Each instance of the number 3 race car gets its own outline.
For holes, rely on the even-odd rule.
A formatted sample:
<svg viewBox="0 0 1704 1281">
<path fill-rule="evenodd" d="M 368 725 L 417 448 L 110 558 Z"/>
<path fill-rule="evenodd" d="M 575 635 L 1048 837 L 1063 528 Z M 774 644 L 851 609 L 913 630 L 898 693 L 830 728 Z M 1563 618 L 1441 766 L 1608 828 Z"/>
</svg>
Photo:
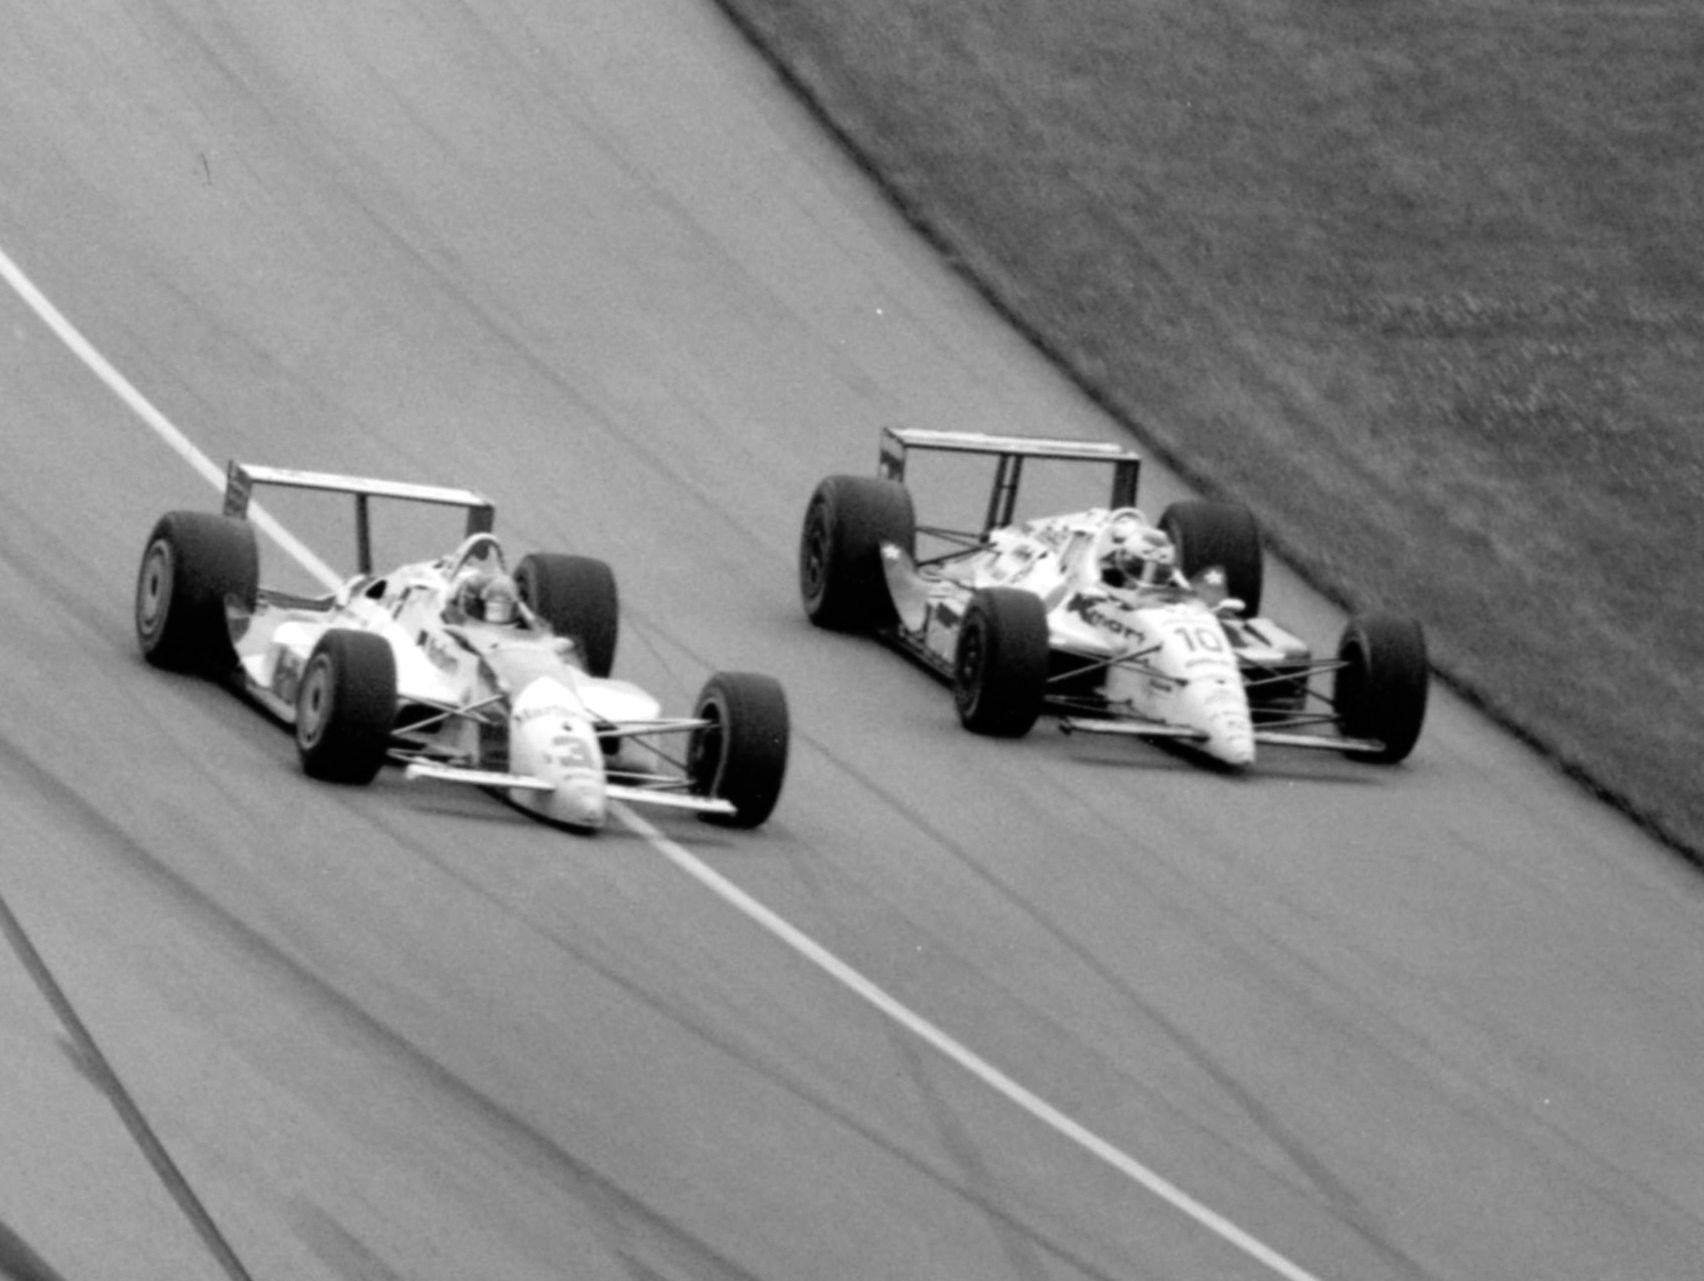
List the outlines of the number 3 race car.
<svg viewBox="0 0 1704 1281">
<path fill-rule="evenodd" d="M 1254 516 L 1241 505 L 1201 501 L 1174 502 L 1153 525 L 1135 508 L 1139 456 L 1111 444 L 890 427 L 883 432 L 878 477 L 835 475 L 820 482 L 808 503 L 801 536 L 800 585 L 806 614 L 819 627 L 877 634 L 950 681 L 960 721 L 978 734 L 1026 735 L 1044 709 L 1062 714 L 1063 730 L 1182 740 L 1232 768 L 1252 764 L 1258 743 L 1334 750 L 1390 764 L 1408 757 L 1420 733 L 1430 673 L 1422 629 L 1411 619 L 1382 614 L 1351 618 L 1333 658 L 1315 658 L 1307 644 L 1260 614 L 1263 550 Z M 992 456 L 993 488 L 980 532 L 918 525 L 905 479 L 907 450 Z M 1034 458 L 1110 465 L 1110 505 L 1015 524 L 1013 518 L 1023 464 Z M 948 550 L 919 559 L 918 535 L 933 537 Z"/>
<path fill-rule="evenodd" d="M 489 500 L 474 491 L 231 463 L 223 514 L 175 510 L 159 518 L 146 543 L 136 588 L 135 619 L 142 654 L 154 666 L 226 680 L 293 728 L 302 765 L 309 776 L 339 783 L 369 784 L 387 761 L 403 765 L 409 779 L 429 778 L 480 786 L 545 819 L 582 832 L 602 826 L 610 800 L 681 808 L 715 824 L 754 828 L 770 816 L 781 789 L 788 751 L 789 719 L 782 687 L 769 676 L 725 671 L 708 679 L 690 717 L 663 717 L 657 700 L 636 685 L 610 677 L 618 634 L 617 590 L 607 563 L 590 557 L 534 552 L 521 558 L 510 576 Z M 354 495 L 359 572 L 323 598 L 302 597 L 260 586 L 256 534 L 247 517 L 251 491 L 257 483 Z M 374 575 L 368 505 L 373 497 L 466 508 L 466 537 L 450 555 Z"/>
</svg>

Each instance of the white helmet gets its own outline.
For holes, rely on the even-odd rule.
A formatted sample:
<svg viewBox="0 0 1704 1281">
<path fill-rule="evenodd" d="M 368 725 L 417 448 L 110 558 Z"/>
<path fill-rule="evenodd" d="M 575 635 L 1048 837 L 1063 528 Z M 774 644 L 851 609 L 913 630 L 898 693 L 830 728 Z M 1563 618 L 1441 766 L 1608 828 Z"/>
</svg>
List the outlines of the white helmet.
<svg viewBox="0 0 1704 1281">
<path fill-rule="evenodd" d="M 457 592 L 457 601 L 466 617 L 504 626 L 515 623 L 519 616 L 519 598 L 514 582 L 508 575 L 500 573 L 480 573 L 467 577 Z"/>
<path fill-rule="evenodd" d="M 1108 532 L 1107 549 L 1102 558 L 1104 573 L 1112 583 L 1131 585 L 1164 583 L 1168 579 L 1176 561 L 1173 545 L 1167 536 L 1134 513 L 1122 513 L 1113 519 Z"/>
</svg>

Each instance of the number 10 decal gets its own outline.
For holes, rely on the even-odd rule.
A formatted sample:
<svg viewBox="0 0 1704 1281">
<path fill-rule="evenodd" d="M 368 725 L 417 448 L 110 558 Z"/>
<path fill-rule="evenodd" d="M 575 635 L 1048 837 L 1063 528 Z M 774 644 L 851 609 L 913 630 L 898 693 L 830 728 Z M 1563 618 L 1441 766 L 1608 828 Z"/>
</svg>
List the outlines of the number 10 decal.
<svg viewBox="0 0 1704 1281">
<path fill-rule="evenodd" d="M 1222 631 L 1217 627 L 1210 627 L 1203 625 L 1176 627 L 1174 634 L 1180 638 L 1191 652 L 1225 653 L 1225 643 Z"/>
</svg>

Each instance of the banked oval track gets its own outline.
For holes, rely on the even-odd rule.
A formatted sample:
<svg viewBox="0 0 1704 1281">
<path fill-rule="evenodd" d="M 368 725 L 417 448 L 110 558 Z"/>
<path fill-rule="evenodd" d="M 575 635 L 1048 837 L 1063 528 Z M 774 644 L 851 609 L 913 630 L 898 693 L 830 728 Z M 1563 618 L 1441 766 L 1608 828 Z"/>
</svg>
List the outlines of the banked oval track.
<svg viewBox="0 0 1704 1281">
<path fill-rule="evenodd" d="M 513 544 L 601 554 L 618 569 L 626 614 L 618 669 L 680 708 L 713 668 L 766 669 L 787 683 L 797 732 L 787 793 L 772 825 L 752 836 L 666 822 L 661 843 L 625 826 L 584 841 L 529 824 L 485 797 L 401 783 L 337 791 L 301 779 L 288 736 L 220 691 L 147 670 L 134 654 L 128 609 L 140 540 L 161 510 L 212 505 L 208 484 L 12 291 L 0 293 L 5 458 L 0 470 L 0 892 L 249 1275 L 259 1278 L 1428 1278 L 1695 1277 L 1704 1244 L 1704 898 L 1692 873 L 1444 696 L 1410 765 L 1390 772 L 1270 753 L 1247 778 L 1220 776 L 1174 754 L 1039 735 L 1015 745 L 964 736 L 941 689 L 889 653 L 807 628 L 792 585 L 797 518 L 820 475 L 870 468 L 878 426 L 891 422 L 1117 436 L 912 239 L 706 4 L 684 0 L 489 0 L 261 6 L 92 2 L 13 7 L 0 49 L 0 250 L 206 456 L 471 484 L 493 494 Z M 21 960 L 0 962 L 0 1224 L 66 1278 L 229 1276 L 150 1167 Z M 847 968 L 838 977 L 687 869 L 695 862 Z M 1281 574 L 1272 610 L 1328 643 L 1339 621 Z M 279 509 L 314 550 L 335 558 L 342 530 Z M 968 1065 L 903 1018 L 943 1031 Z M 1148 505 L 1178 492 L 1153 472 Z M 878 1009 L 849 972 L 896 1003 Z"/>
</svg>

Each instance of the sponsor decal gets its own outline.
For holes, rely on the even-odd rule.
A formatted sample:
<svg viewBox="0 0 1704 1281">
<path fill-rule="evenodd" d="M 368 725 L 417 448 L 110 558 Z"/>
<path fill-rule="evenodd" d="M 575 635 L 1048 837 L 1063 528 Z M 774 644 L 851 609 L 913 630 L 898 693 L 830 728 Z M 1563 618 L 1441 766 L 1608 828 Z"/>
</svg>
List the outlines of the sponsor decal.
<svg viewBox="0 0 1704 1281">
<path fill-rule="evenodd" d="M 592 754 L 590 745 L 585 739 L 571 734 L 564 733 L 553 736 L 551 740 L 551 750 L 545 754 L 545 759 L 566 768 L 578 767 L 589 768 L 592 764 Z"/>
<path fill-rule="evenodd" d="M 945 599 L 931 604 L 923 623 L 922 634 L 925 646 L 951 658 L 956 636 L 962 623 L 963 611 Z"/>
<path fill-rule="evenodd" d="M 252 493 L 252 479 L 233 460 L 227 466 L 226 491 L 223 513 L 228 516 L 242 517 L 246 516 Z"/>
<path fill-rule="evenodd" d="M 1064 605 L 1066 612 L 1078 616 L 1091 625 L 1117 636 L 1133 639 L 1143 636 L 1143 629 L 1138 625 L 1120 617 L 1110 603 L 1090 595 L 1079 593 Z"/>
<path fill-rule="evenodd" d="M 425 656 L 434 666 L 447 673 L 453 674 L 458 668 L 459 657 L 456 648 L 441 635 L 433 635 L 427 638 L 424 647 Z"/>
<path fill-rule="evenodd" d="M 1080 535 L 1065 527 L 1054 525 L 1041 527 L 1034 534 L 1035 539 L 1046 547 L 1056 552 L 1062 551 L 1065 546 Z"/>
<path fill-rule="evenodd" d="M 1021 542 L 1000 548 L 988 573 L 993 580 L 1005 582 L 1017 582 L 1028 576 L 1035 568 L 1038 557 L 1043 554 L 1035 547 Z"/>
<path fill-rule="evenodd" d="M 1171 634 L 1179 640 L 1188 651 L 1195 654 L 1223 655 L 1227 649 L 1223 629 L 1216 623 L 1195 622 L 1175 624 L 1170 628 Z"/>
<path fill-rule="evenodd" d="M 301 656 L 292 651 L 286 650 L 280 653 L 273 672 L 271 685 L 273 693 L 282 700 L 289 702 L 295 700 L 299 687 L 304 664 Z"/>
<path fill-rule="evenodd" d="M 566 705 L 556 704 L 542 704 L 523 708 L 514 714 L 515 724 L 523 725 L 545 716 L 552 716 L 565 721 L 572 718 L 573 712 Z"/>
</svg>

